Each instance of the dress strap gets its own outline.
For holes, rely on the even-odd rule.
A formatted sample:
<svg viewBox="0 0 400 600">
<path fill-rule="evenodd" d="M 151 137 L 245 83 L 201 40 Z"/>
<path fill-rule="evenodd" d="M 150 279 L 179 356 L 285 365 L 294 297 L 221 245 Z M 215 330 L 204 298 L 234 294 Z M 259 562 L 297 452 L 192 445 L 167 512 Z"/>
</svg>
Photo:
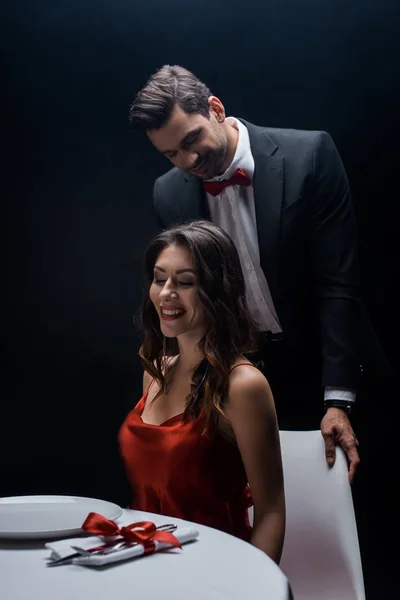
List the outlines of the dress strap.
<svg viewBox="0 0 400 600">
<path fill-rule="evenodd" d="M 244 365 L 250 366 L 255 368 L 259 368 L 257 366 L 249 362 L 243 362 L 235 365 L 230 369 L 229 374 L 233 371 L 236 367 Z"/>
<path fill-rule="evenodd" d="M 151 387 L 155 380 L 153 377 L 148 385 L 145 391 L 145 394 L 149 394 L 148 393 Z"/>
</svg>

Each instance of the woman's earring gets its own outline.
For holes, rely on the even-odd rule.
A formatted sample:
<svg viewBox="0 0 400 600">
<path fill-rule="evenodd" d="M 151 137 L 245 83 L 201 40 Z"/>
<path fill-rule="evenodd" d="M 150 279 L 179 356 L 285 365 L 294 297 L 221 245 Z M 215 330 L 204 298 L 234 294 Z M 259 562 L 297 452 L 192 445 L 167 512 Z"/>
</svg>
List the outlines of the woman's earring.
<svg viewBox="0 0 400 600">
<path fill-rule="evenodd" d="M 166 338 L 167 337 L 163 336 L 163 360 L 164 374 L 163 391 L 165 395 L 167 392 L 167 384 L 166 377 L 167 373 L 166 346 Z"/>
</svg>

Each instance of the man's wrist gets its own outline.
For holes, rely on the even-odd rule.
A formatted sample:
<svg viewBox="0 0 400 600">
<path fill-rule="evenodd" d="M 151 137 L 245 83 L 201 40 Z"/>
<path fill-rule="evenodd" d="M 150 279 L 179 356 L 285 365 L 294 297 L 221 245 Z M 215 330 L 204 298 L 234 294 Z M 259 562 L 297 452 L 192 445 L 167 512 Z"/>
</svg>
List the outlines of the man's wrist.
<svg viewBox="0 0 400 600">
<path fill-rule="evenodd" d="M 348 415 L 352 413 L 354 408 L 354 402 L 350 402 L 345 400 L 340 400 L 335 399 L 331 400 L 325 400 L 324 403 L 325 410 L 328 410 L 330 408 L 338 408 L 342 410 L 348 414 Z"/>
</svg>

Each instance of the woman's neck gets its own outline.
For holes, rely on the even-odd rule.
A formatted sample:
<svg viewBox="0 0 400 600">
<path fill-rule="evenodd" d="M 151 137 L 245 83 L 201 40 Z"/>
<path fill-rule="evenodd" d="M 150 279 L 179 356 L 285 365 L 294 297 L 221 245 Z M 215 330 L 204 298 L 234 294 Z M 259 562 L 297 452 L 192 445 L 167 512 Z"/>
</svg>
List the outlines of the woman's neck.
<svg viewBox="0 0 400 600">
<path fill-rule="evenodd" d="M 191 374 L 195 368 L 204 358 L 204 354 L 200 350 L 198 346 L 199 338 L 196 338 L 184 336 L 180 336 L 178 339 L 179 353 L 179 370 L 183 373 Z"/>
</svg>

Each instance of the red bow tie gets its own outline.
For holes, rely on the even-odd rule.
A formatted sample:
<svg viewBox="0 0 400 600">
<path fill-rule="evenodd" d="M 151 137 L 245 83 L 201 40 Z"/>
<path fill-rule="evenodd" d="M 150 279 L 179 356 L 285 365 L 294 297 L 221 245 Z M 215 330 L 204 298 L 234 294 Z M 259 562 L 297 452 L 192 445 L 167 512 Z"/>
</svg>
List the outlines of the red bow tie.
<svg viewBox="0 0 400 600">
<path fill-rule="evenodd" d="M 231 178 L 219 181 L 204 181 L 204 188 L 206 192 L 214 196 L 218 196 L 224 188 L 233 185 L 251 186 L 251 181 L 248 175 L 241 169 L 237 169 Z"/>
</svg>

